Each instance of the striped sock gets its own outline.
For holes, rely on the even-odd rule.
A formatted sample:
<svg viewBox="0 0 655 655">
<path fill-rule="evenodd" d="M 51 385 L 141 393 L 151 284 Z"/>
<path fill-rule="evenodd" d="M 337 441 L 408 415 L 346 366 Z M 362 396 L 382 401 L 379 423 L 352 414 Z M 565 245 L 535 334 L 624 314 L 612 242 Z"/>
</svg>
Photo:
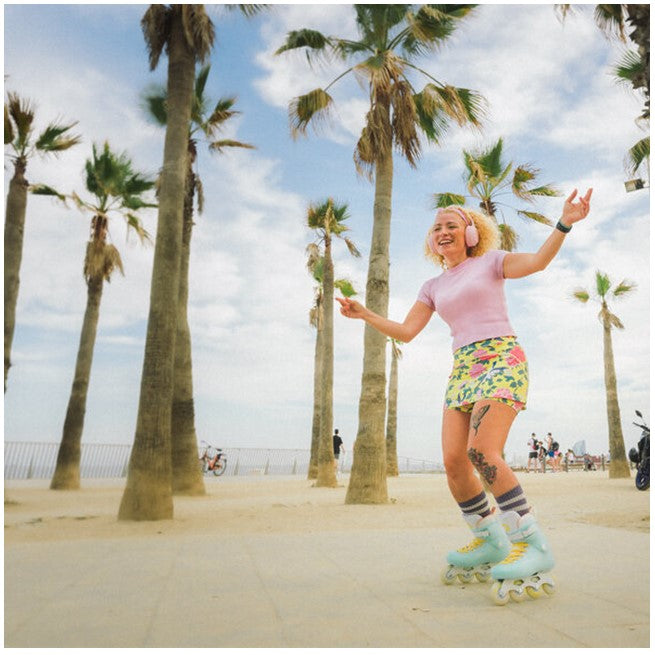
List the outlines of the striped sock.
<svg viewBox="0 0 655 655">
<path fill-rule="evenodd" d="M 471 515 L 480 515 L 481 517 L 485 517 L 491 513 L 491 508 L 487 499 L 486 493 L 483 490 L 480 494 L 464 502 L 458 504 L 464 514 Z"/>
<path fill-rule="evenodd" d="M 496 497 L 496 501 L 501 512 L 513 511 L 517 512 L 521 517 L 531 511 L 521 486 L 518 485 L 500 496 Z"/>
</svg>

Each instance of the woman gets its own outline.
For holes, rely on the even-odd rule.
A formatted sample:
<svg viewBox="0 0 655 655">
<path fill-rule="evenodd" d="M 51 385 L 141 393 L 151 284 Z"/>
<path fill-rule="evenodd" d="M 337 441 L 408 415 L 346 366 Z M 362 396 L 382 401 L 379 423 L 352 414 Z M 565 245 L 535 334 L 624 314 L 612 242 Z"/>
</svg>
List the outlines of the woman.
<svg viewBox="0 0 655 655">
<path fill-rule="evenodd" d="M 517 478 L 502 456 L 509 430 L 518 412 L 526 407 L 528 383 L 527 361 L 509 321 L 504 293 L 504 280 L 524 277 L 545 269 L 556 255 L 572 225 L 588 216 L 592 188 L 576 202 L 577 189 L 565 201 L 561 218 L 552 232 L 536 253 L 511 253 L 498 250 L 499 232 L 494 220 L 469 209 L 456 205 L 439 210 L 426 239 L 426 254 L 445 269 L 441 275 L 428 281 L 422 286 L 417 300 L 402 323 L 379 316 L 353 299 L 338 298 L 343 316 L 362 319 L 386 336 L 405 342 L 411 341 L 426 326 L 435 310 L 446 322 L 452 331 L 454 360 L 445 398 L 442 428 L 443 457 L 449 488 L 476 538 L 467 547 L 447 554 L 448 567 L 442 576 L 443 582 L 470 581 L 475 574 L 481 581 L 491 577 L 497 581 L 493 589 L 495 601 L 504 605 L 510 598 L 518 600 L 524 591 L 533 596 L 539 595 L 541 589 L 552 593 L 553 581 L 546 573 L 555 565 L 552 554 L 532 512 Z M 490 505 L 482 481 L 475 474 L 476 470 L 496 500 L 500 518 Z"/>
</svg>

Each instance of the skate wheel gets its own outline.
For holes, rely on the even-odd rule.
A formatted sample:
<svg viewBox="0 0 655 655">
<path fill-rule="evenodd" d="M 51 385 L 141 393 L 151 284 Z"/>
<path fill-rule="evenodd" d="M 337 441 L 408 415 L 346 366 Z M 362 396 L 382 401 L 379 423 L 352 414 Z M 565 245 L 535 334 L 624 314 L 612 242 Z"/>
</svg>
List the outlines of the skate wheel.
<svg viewBox="0 0 655 655">
<path fill-rule="evenodd" d="M 475 575 L 478 581 L 482 583 L 487 582 L 490 578 L 490 573 L 488 572 L 476 572 Z"/>
<path fill-rule="evenodd" d="M 446 585 L 450 585 L 454 584 L 457 580 L 457 574 L 451 566 L 446 566 L 442 571 L 440 576 L 442 583 Z"/>
<path fill-rule="evenodd" d="M 462 583 L 468 583 L 472 581 L 474 573 L 470 572 L 462 572 L 464 573 L 459 573 L 457 576 Z"/>
<path fill-rule="evenodd" d="M 527 587 L 525 590 L 528 595 L 532 598 L 535 599 L 539 598 L 543 596 L 545 592 L 543 592 L 541 588 Z"/>
<path fill-rule="evenodd" d="M 544 583 L 542 587 L 543 591 L 548 595 L 553 595 L 555 592 L 555 586 L 549 583 Z"/>
<path fill-rule="evenodd" d="M 497 581 L 493 583 L 491 590 L 491 596 L 495 604 L 500 606 L 504 606 L 509 602 L 510 598 L 508 594 L 503 594 L 501 590 L 502 585 L 502 581 Z"/>
<path fill-rule="evenodd" d="M 519 603 L 524 601 L 526 598 L 526 594 L 521 590 L 517 590 L 513 589 L 509 591 L 509 596 L 513 602 Z"/>
</svg>

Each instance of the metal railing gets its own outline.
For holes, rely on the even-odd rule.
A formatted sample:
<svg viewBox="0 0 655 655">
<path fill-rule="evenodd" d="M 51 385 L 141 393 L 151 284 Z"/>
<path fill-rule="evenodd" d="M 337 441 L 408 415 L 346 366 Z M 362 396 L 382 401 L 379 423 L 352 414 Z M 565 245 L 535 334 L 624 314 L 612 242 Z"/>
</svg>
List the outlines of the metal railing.
<svg viewBox="0 0 655 655">
<path fill-rule="evenodd" d="M 310 450 L 296 449 L 228 448 L 222 449 L 228 460 L 225 475 L 239 476 L 248 475 L 307 475 L 310 456 Z M 49 479 L 54 474 L 59 444 L 39 442 L 4 442 L 4 480 L 31 479 Z M 126 478 L 131 448 L 130 444 L 106 444 L 82 443 L 81 448 L 80 477 L 85 478 Z M 399 473 L 418 473 L 443 472 L 443 466 L 435 462 L 398 456 Z M 338 466 L 339 472 L 349 473 L 352 466 L 352 453 L 348 452 L 341 456 Z"/>
</svg>

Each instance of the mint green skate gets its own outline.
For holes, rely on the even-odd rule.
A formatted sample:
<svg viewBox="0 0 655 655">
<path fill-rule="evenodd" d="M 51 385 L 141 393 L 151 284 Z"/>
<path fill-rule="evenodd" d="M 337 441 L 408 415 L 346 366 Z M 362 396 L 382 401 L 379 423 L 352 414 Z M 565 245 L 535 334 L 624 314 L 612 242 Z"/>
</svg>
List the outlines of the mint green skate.
<svg viewBox="0 0 655 655">
<path fill-rule="evenodd" d="M 490 580 L 490 570 L 492 565 L 502 560 L 510 552 L 511 544 L 505 531 L 495 515 L 491 514 L 485 517 L 464 514 L 463 517 L 471 529 L 475 537 L 471 543 L 464 547 L 448 553 L 446 559 L 448 566 L 441 572 L 441 579 L 443 583 L 449 585 L 458 582 L 469 583 L 475 578 L 482 583 Z"/>
<path fill-rule="evenodd" d="M 490 574 L 495 581 L 492 587 L 491 594 L 495 604 L 504 605 L 509 601 L 520 602 L 528 596 L 534 598 L 553 594 L 555 590 L 554 580 L 548 573 L 554 566 L 555 562 L 549 546 L 533 515 L 529 513 L 522 516 L 515 512 L 511 511 L 502 514 L 500 520 L 507 532 L 512 544 L 511 552 L 504 560 L 491 568 Z"/>
</svg>

